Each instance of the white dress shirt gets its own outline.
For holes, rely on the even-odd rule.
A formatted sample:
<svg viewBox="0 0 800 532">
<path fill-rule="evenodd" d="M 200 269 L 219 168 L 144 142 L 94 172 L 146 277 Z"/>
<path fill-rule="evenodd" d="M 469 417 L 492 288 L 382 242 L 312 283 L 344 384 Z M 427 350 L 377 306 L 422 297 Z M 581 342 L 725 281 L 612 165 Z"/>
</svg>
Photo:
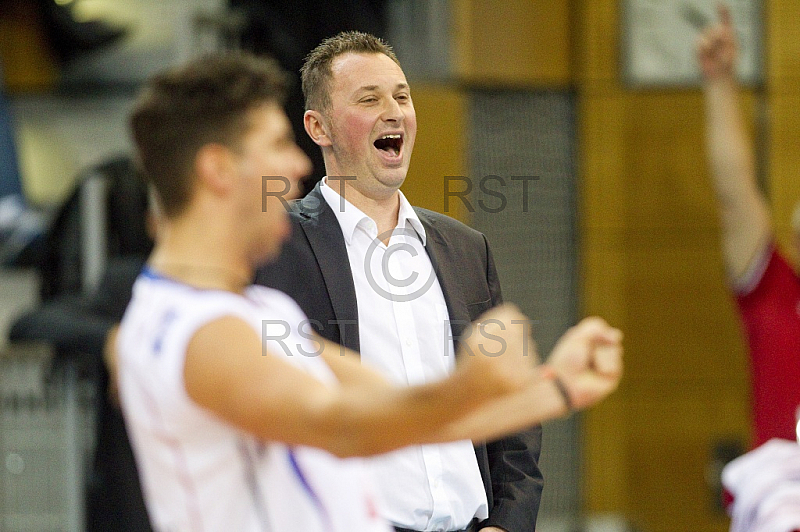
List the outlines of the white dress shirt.
<svg viewBox="0 0 800 532">
<path fill-rule="evenodd" d="M 328 205 L 333 209 L 343 233 L 354 281 L 358 310 L 361 360 L 397 384 L 410 385 L 436 381 L 446 376 L 455 367 L 454 348 L 448 313 L 442 291 L 425 248 L 425 231 L 414 210 L 401 192 L 398 222 L 386 246 L 374 221 L 322 181 L 321 191 Z M 465 440 L 446 444 L 413 446 L 370 459 L 368 465 L 383 501 L 384 516 L 395 525 L 421 531 L 445 531 L 465 528 L 474 517 L 488 518 L 488 505 L 472 442 Z"/>
</svg>

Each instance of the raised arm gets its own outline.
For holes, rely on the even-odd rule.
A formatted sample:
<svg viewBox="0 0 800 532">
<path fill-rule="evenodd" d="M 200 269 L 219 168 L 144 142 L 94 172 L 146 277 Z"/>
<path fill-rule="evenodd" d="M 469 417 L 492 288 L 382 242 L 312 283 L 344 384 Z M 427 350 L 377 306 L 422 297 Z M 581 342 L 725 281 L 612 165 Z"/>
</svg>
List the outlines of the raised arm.
<svg viewBox="0 0 800 532">
<path fill-rule="evenodd" d="M 757 184 L 752 143 L 748 137 L 739 106 L 738 87 L 736 79 L 737 45 L 730 12 L 726 6 L 719 6 L 720 23 L 704 30 L 697 43 L 697 56 L 703 79 L 706 116 L 706 135 L 709 166 L 713 184 L 719 204 L 724 260 L 732 283 L 739 281 L 772 237 L 772 231 L 768 206 Z"/>
<path fill-rule="evenodd" d="M 201 328 L 190 341 L 184 372 L 187 392 L 194 401 L 229 422 L 264 439 L 319 447 L 340 456 L 377 454 L 407 445 L 461 439 L 481 439 L 505 434 L 566 412 L 563 400 L 547 372 L 535 366 L 535 352 L 525 352 L 533 343 L 518 326 L 505 326 L 525 318 L 514 309 L 505 306 L 486 313 L 478 331 L 463 343 L 473 354 L 461 354 L 462 361 L 451 376 L 439 382 L 413 387 L 392 387 L 371 371 L 352 360 L 352 354 L 328 343 L 324 355 L 340 381 L 338 385 L 326 385 L 277 356 L 263 355 L 259 338 L 249 325 L 236 318 L 223 318 Z M 574 379 L 574 368 L 565 368 L 563 377 L 580 407 L 586 402 L 583 382 Z M 579 342 L 567 342 L 579 352 Z M 587 361 L 595 356 L 587 351 Z"/>
<path fill-rule="evenodd" d="M 185 386 L 189 395 L 196 403 L 229 422 L 264 439 L 319 447 L 340 456 L 377 454 L 414 443 L 436 441 L 439 429 L 489 400 L 525 386 L 536 372 L 531 359 L 477 356 L 462 366 L 449 378 L 439 382 L 413 387 L 393 387 L 373 373 L 352 363 L 352 354 L 336 346 L 326 357 L 336 359 L 341 353 L 345 358 L 331 366 L 341 382 L 328 386 L 279 356 L 263 353 L 261 341 L 256 332 L 245 322 L 235 317 L 226 317 L 207 324 L 196 332 L 189 344 L 184 369 Z M 500 331 L 496 325 L 489 327 L 484 337 L 477 337 L 470 343 L 474 349 L 497 349 L 497 338 L 502 338 L 511 353 L 522 353 L 520 332 Z M 496 319 L 506 321 L 523 318 L 519 312 L 507 307 L 491 311 Z"/>
</svg>

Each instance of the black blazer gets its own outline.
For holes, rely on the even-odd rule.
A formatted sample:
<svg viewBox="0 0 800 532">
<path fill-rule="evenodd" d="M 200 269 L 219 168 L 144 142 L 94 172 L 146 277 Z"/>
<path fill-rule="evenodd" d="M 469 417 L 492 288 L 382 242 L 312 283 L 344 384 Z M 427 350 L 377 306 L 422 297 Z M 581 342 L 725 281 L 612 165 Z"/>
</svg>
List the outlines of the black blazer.
<svg viewBox="0 0 800 532">
<path fill-rule="evenodd" d="M 277 260 L 260 268 L 256 274 L 255 283 L 281 290 L 297 301 L 318 334 L 358 352 L 360 348 L 356 294 L 343 235 L 335 214 L 324 199 L 318 184 L 305 198 L 294 203 L 290 212 L 293 233 Z M 445 215 L 414 207 L 426 233 L 426 248 L 442 289 L 450 317 L 453 337 L 458 338 L 466 326 L 483 312 L 503 301 L 494 262 L 485 235 Z M 512 532 L 534 532 L 543 484 L 542 474 L 537 465 L 541 447 L 541 426 L 488 444 L 475 445 L 475 452 L 489 503 L 490 517 L 482 526 L 498 526 Z"/>
</svg>

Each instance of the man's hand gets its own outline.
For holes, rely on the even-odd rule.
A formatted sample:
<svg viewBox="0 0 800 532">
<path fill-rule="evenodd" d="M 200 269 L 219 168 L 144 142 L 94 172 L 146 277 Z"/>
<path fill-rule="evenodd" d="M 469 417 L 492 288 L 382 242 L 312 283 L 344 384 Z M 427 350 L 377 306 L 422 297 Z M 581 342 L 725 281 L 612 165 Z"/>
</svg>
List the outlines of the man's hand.
<svg viewBox="0 0 800 532">
<path fill-rule="evenodd" d="M 530 320 L 513 305 L 505 304 L 488 311 L 479 317 L 462 335 L 459 351 L 459 369 L 479 386 L 487 395 L 498 396 L 517 391 L 530 383 L 537 375 L 535 366 L 538 361 L 535 343 L 530 335 Z"/>
<path fill-rule="evenodd" d="M 720 23 L 705 29 L 698 39 L 696 46 L 698 63 L 703 76 L 708 82 L 720 79 L 732 79 L 735 75 L 738 54 L 735 30 L 733 26 L 731 13 L 727 6 L 720 4 L 718 8 Z"/>
<path fill-rule="evenodd" d="M 622 374 L 622 332 L 610 326 L 603 319 L 596 317 L 591 317 L 583 320 L 564 334 L 554 348 L 547 365 L 560 378 L 567 390 L 572 408 L 581 409 L 595 404 L 616 389 Z"/>
</svg>

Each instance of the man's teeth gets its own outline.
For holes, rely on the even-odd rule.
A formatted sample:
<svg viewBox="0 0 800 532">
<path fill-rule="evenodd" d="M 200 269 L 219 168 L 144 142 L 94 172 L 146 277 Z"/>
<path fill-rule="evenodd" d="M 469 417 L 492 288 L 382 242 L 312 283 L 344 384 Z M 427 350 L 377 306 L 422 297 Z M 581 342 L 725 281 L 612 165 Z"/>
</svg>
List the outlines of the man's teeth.
<svg viewBox="0 0 800 532">
<path fill-rule="evenodd" d="M 394 156 L 398 156 L 403 142 L 402 135 L 400 134 L 386 134 L 377 139 L 374 144 L 376 148 Z"/>
</svg>

